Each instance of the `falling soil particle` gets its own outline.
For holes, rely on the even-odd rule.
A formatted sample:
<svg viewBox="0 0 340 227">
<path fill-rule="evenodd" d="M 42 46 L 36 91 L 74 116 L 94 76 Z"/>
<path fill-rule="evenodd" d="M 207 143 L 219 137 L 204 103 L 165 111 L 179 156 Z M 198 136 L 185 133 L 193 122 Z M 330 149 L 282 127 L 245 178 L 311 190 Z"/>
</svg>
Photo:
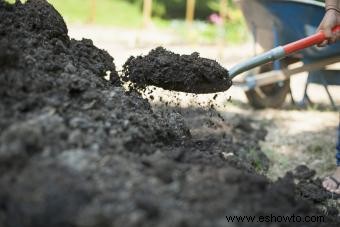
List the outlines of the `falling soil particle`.
<svg viewBox="0 0 340 227">
<path fill-rule="evenodd" d="M 257 174 L 255 168 L 268 168 L 268 160 L 260 150 L 259 141 L 264 139 L 266 130 L 253 128 L 249 119 L 239 117 L 239 122 L 221 122 L 218 117 L 211 116 L 203 109 L 185 108 L 181 110 L 170 107 L 153 110 L 148 102 L 135 92 L 126 92 L 120 85 L 112 57 L 102 50 L 97 49 L 90 40 L 75 41 L 68 38 L 66 26 L 62 18 L 54 8 L 44 0 L 29 0 L 25 3 L 10 4 L 0 0 L 0 183 L 0 227 L 102 227 L 111 226 L 142 227 L 159 226 L 170 227 L 185 226 L 190 227 L 259 226 L 253 223 L 232 223 L 225 220 L 228 215 L 292 215 L 304 217 L 324 214 L 328 223 L 307 223 L 312 227 L 340 226 L 336 210 L 326 202 L 332 196 L 324 192 L 318 181 L 305 178 L 312 176 L 305 167 L 302 174 L 294 174 L 304 180 L 295 185 L 294 175 L 290 174 L 276 182 L 271 182 L 264 176 Z M 300 227 L 302 223 L 261 223 L 261 226 L 280 226 Z M 111 80 L 107 81 L 105 77 L 110 70 Z M 320 212 L 321 205 L 326 213 Z M 144 67 L 137 62 L 138 67 Z"/>
<path fill-rule="evenodd" d="M 232 82 L 228 76 L 228 71 L 221 66 L 215 61 L 199 57 L 199 53 L 194 53 L 190 55 L 181 55 L 170 52 L 161 47 L 158 47 L 145 56 L 131 57 L 129 58 L 123 67 L 123 80 L 127 82 L 130 81 L 134 87 L 144 89 L 146 86 L 151 85 L 163 88 L 163 89 L 177 91 L 192 93 L 214 93 L 228 90 L 232 84 Z"/>
</svg>

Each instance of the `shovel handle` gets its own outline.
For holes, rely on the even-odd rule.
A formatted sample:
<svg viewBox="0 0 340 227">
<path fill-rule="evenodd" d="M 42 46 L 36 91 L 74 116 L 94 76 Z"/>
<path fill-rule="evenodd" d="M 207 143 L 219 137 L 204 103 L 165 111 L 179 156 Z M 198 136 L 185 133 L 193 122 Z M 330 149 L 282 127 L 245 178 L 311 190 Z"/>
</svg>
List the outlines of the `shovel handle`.
<svg viewBox="0 0 340 227">
<path fill-rule="evenodd" d="M 297 41 L 283 46 L 286 55 L 287 55 L 304 49 L 321 43 L 326 40 L 328 39 L 322 31 L 319 32 L 313 35 Z M 340 32 L 340 25 L 337 25 L 332 29 L 333 33 L 338 32 Z"/>
<path fill-rule="evenodd" d="M 297 41 L 283 46 L 279 46 L 264 53 L 256 56 L 240 63 L 236 65 L 229 70 L 229 74 L 230 78 L 234 78 L 241 73 L 261 65 L 277 60 L 284 58 L 293 53 L 304 49 L 321 43 L 328 39 L 322 31 L 321 31 L 313 35 Z M 338 25 L 331 30 L 334 32 L 340 32 L 340 25 Z"/>
</svg>

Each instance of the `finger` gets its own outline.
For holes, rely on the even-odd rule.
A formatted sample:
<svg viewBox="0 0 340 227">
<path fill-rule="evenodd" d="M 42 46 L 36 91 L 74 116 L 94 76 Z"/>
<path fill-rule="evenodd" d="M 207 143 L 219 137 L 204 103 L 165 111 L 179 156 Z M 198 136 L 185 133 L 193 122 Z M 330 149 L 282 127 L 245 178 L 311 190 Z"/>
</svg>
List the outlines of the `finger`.
<svg viewBox="0 0 340 227">
<path fill-rule="evenodd" d="M 321 47 L 324 47 L 328 45 L 328 40 L 325 40 L 317 46 Z"/>
<path fill-rule="evenodd" d="M 335 33 L 332 33 L 332 35 L 330 39 L 329 40 L 329 44 L 332 44 L 336 42 L 337 38 Z"/>
<path fill-rule="evenodd" d="M 333 34 L 332 30 L 330 28 L 332 26 L 328 26 L 329 28 L 324 28 L 326 29 L 322 30 L 325 35 L 325 37 L 329 39 L 332 38 Z"/>
<path fill-rule="evenodd" d="M 337 31 L 336 34 L 336 40 L 339 41 L 340 39 L 340 31 Z"/>
</svg>

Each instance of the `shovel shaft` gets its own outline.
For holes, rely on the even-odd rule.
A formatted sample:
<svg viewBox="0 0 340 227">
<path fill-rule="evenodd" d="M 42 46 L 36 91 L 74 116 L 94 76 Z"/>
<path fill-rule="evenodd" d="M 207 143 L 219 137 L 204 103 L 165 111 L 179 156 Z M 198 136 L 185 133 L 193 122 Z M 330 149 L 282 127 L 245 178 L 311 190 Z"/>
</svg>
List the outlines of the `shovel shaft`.
<svg viewBox="0 0 340 227">
<path fill-rule="evenodd" d="M 280 46 L 264 53 L 253 57 L 247 60 L 236 65 L 229 70 L 229 75 L 232 79 L 233 78 L 242 73 L 249 70 L 261 65 L 274 61 L 281 58 L 285 57 L 285 52 L 284 47 Z"/>
<path fill-rule="evenodd" d="M 324 33 L 321 31 L 313 35 L 289 44 L 282 46 L 277 47 L 269 51 L 262 54 L 256 56 L 250 59 L 240 63 L 230 69 L 229 74 L 230 77 L 233 78 L 238 75 L 244 72 L 261 65 L 277 60 L 281 59 L 293 53 L 304 49 L 321 43 L 327 39 Z M 340 32 L 340 25 L 333 28 L 333 32 Z"/>
<path fill-rule="evenodd" d="M 284 48 L 286 55 L 289 55 L 290 54 L 304 49 L 321 43 L 327 39 L 327 38 L 323 32 L 321 31 L 313 35 L 297 41 L 286 45 L 285 44 Z M 340 25 L 337 26 L 333 28 L 333 33 L 340 32 Z"/>
</svg>

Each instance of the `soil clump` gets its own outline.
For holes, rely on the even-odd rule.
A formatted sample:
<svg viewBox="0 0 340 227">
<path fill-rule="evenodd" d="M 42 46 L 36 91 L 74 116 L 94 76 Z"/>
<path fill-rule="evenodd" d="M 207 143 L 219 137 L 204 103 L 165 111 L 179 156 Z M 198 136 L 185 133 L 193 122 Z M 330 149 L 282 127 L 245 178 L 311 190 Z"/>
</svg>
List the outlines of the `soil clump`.
<svg viewBox="0 0 340 227">
<path fill-rule="evenodd" d="M 126 82 L 132 82 L 133 87 L 143 89 L 149 85 L 160 87 L 167 90 L 179 91 L 184 92 L 201 94 L 208 93 L 214 93 L 228 90 L 232 84 L 232 82 L 228 76 L 228 71 L 221 66 L 215 61 L 208 59 L 199 57 L 199 53 L 193 53 L 190 55 L 181 55 L 168 51 L 161 47 L 151 50 L 148 55 L 129 58 L 123 67 L 123 80 Z"/>
</svg>

